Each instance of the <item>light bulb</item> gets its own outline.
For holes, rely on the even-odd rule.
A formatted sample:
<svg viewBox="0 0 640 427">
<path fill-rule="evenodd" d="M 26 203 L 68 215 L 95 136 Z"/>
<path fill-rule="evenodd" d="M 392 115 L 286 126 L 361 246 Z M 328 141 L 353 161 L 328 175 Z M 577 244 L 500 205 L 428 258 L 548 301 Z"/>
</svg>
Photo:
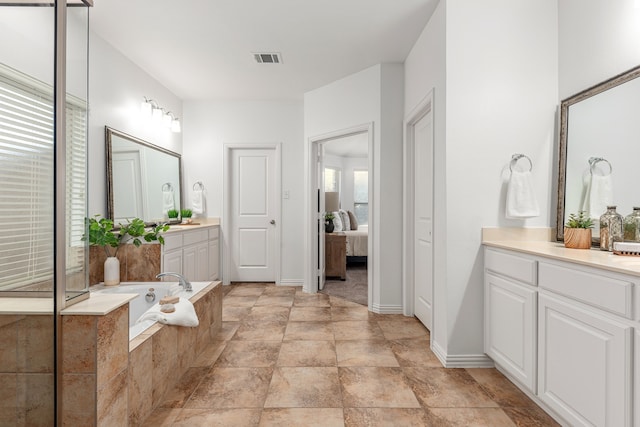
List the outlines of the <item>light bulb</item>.
<svg viewBox="0 0 640 427">
<path fill-rule="evenodd" d="M 171 128 L 172 124 L 172 116 L 170 112 L 168 112 L 162 116 L 162 122 L 163 126 L 168 127 L 166 128 Z"/>
<path fill-rule="evenodd" d="M 145 98 L 145 99 L 141 104 L 140 108 L 142 116 L 146 118 L 147 118 L 151 117 L 152 113 L 152 106 L 150 102 Z"/>
<path fill-rule="evenodd" d="M 152 120 L 156 123 L 160 123 L 162 122 L 163 112 L 161 108 L 153 108 L 152 111 Z"/>
<path fill-rule="evenodd" d="M 174 118 L 171 124 L 171 131 L 175 133 L 180 133 L 181 131 L 181 127 L 180 122 L 178 118 Z"/>
</svg>

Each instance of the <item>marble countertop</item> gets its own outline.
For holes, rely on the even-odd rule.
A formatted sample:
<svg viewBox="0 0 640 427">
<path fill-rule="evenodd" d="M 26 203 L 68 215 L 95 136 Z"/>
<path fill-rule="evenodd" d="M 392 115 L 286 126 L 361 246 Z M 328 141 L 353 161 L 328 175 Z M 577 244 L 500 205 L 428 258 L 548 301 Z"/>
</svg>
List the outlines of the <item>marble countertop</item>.
<svg viewBox="0 0 640 427">
<path fill-rule="evenodd" d="M 173 231 L 180 231 L 195 230 L 201 228 L 212 227 L 220 225 L 220 218 L 196 218 L 193 220 L 195 224 L 179 224 L 171 225 L 167 233 L 171 233 Z"/>
</svg>

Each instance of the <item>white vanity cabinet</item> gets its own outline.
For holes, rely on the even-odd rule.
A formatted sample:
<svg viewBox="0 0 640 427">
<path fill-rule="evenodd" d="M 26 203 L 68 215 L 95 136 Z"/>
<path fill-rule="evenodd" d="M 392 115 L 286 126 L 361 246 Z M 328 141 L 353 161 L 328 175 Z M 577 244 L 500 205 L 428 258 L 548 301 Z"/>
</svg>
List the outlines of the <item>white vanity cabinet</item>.
<svg viewBox="0 0 640 427">
<path fill-rule="evenodd" d="M 169 271 L 181 273 L 190 281 L 204 281 L 217 279 L 219 268 L 219 250 L 217 250 L 219 239 L 218 226 L 181 230 L 177 230 L 166 234 L 162 258 L 162 271 Z"/>
</svg>

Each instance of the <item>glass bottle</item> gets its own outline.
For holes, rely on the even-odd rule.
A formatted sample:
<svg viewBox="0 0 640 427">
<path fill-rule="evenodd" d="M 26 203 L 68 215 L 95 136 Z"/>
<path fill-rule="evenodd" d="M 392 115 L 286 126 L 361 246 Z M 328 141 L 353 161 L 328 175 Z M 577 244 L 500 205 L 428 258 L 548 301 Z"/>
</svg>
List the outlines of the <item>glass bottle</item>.
<svg viewBox="0 0 640 427">
<path fill-rule="evenodd" d="M 616 212 L 616 206 L 607 206 L 607 210 L 600 218 L 600 250 L 613 251 L 613 243 L 616 241 L 623 241 L 623 218 L 620 214 Z"/>
<path fill-rule="evenodd" d="M 633 212 L 628 215 L 624 218 L 623 224 L 624 232 L 624 241 L 636 242 L 640 242 L 640 207 L 633 207 Z"/>
</svg>

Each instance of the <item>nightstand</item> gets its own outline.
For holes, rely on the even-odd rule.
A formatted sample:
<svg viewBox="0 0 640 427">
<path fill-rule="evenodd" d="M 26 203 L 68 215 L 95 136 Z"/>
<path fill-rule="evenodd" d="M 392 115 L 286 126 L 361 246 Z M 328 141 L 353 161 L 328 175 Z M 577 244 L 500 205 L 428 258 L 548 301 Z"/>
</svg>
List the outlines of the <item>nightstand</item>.
<svg viewBox="0 0 640 427">
<path fill-rule="evenodd" d="M 339 232 L 335 233 L 325 233 L 325 277 L 338 277 L 342 280 L 346 280 L 346 235 L 342 233 Z"/>
</svg>

